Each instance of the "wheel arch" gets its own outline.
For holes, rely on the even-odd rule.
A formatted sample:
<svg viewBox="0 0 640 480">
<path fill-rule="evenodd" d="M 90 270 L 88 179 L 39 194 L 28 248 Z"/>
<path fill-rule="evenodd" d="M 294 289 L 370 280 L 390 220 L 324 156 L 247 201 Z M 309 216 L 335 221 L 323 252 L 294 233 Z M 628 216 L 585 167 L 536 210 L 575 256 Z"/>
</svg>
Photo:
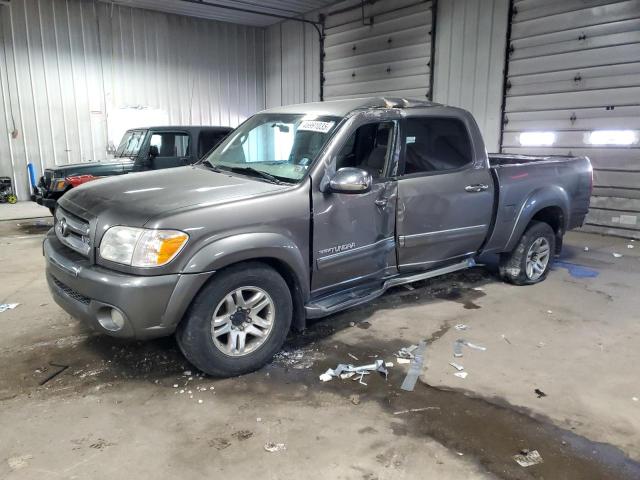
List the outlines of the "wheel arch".
<svg viewBox="0 0 640 480">
<path fill-rule="evenodd" d="M 217 272 L 235 265 L 248 262 L 258 262 L 268 265 L 280 274 L 288 285 L 291 292 L 293 304 L 293 315 L 292 326 L 298 330 L 304 330 L 306 323 L 304 306 L 309 296 L 308 280 L 309 276 L 307 267 L 302 253 L 292 241 L 283 235 L 272 233 L 251 233 L 231 236 L 211 243 L 202 248 L 191 257 L 183 270 L 184 273 L 213 272 L 208 281 L 215 278 Z"/>
<path fill-rule="evenodd" d="M 534 191 L 523 203 L 519 214 L 515 221 L 511 235 L 506 246 L 505 251 L 509 251 L 513 250 L 521 237 L 532 221 L 541 221 L 549 224 L 554 231 L 556 236 L 556 254 L 561 249 L 563 236 L 569 221 L 569 197 L 566 191 L 560 186 L 547 186 Z"/>
</svg>

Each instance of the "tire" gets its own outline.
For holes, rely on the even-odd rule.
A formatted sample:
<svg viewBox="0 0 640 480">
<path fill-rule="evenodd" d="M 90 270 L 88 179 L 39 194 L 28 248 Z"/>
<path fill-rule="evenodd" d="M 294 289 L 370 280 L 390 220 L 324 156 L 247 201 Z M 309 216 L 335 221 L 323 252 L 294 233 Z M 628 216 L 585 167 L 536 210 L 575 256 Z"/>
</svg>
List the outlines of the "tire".
<svg viewBox="0 0 640 480">
<path fill-rule="evenodd" d="M 554 257 L 556 240 L 554 230 L 546 223 L 532 220 L 513 251 L 509 253 L 502 254 L 500 260 L 500 274 L 504 280 L 515 285 L 529 285 L 541 282 L 545 279 L 552 266 Z M 538 257 L 534 255 L 530 256 L 532 250 L 544 251 L 545 245 L 547 249 L 546 264 L 542 254 Z M 531 268 L 526 267 L 532 262 L 536 265 Z M 537 257 L 540 262 L 535 262 Z M 544 268 L 539 267 L 544 264 Z"/>
<path fill-rule="evenodd" d="M 218 377 L 228 377 L 249 373 L 265 365 L 282 346 L 290 329 L 293 309 L 291 293 L 284 279 L 273 268 L 258 262 L 247 262 L 230 267 L 216 274 L 195 297 L 176 333 L 178 344 L 185 357 L 196 367 L 207 374 Z M 251 303 L 261 293 L 266 294 L 262 300 L 256 301 L 254 309 L 260 308 L 260 303 L 267 302 L 262 310 L 248 312 Z M 268 332 L 263 338 L 255 336 L 255 330 L 266 331 L 265 325 L 270 325 Z M 214 327 L 214 316 L 223 323 Z M 239 339 L 243 332 L 246 342 L 241 344 Z M 237 310 L 238 304 L 247 307 L 241 311 Z M 220 334 L 224 329 L 233 329 L 227 333 Z M 236 340 L 229 340 L 233 334 Z M 237 348 L 230 348 L 230 343 Z"/>
</svg>

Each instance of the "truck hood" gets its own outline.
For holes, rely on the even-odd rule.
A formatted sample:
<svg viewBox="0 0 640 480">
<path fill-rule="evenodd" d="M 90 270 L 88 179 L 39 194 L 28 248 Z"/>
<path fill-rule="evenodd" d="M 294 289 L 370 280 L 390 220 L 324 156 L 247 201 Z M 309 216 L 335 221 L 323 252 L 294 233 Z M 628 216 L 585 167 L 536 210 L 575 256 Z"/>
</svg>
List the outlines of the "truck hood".
<svg viewBox="0 0 640 480">
<path fill-rule="evenodd" d="M 71 190 L 59 200 L 59 206 L 86 219 L 101 216 L 101 224 L 121 224 L 133 226 L 141 226 L 149 220 L 164 213 L 178 209 L 195 205 L 214 205 L 288 188 L 291 186 L 273 184 L 250 178 L 215 172 L 203 166 L 188 166 L 148 172 L 132 173 L 87 183 Z"/>
<path fill-rule="evenodd" d="M 67 175 L 71 172 L 81 174 L 87 171 L 94 171 L 97 166 L 115 166 L 120 165 L 124 162 L 130 162 L 133 160 L 128 157 L 124 157 L 111 160 L 86 162 L 69 164 L 46 168 L 46 171 L 59 172 L 63 172 Z"/>
</svg>

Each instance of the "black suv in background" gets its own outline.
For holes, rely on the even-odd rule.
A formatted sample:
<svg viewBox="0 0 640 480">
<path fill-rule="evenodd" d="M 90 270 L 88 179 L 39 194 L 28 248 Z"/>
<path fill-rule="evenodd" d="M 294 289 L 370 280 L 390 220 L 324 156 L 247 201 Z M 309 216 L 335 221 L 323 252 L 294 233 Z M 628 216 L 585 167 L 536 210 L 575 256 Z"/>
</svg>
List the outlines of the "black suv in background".
<svg viewBox="0 0 640 480">
<path fill-rule="evenodd" d="M 60 197 L 74 187 L 101 177 L 119 175 L 131 172 L 163 169 L 193 164 L 211 150 L 234 129 L 227 127 L 181 126 L 164 126 L 128 130 L 124 135 L 117 149 L 113 160 L 99 161 L 64 165 L 46 169 L 32 195 L 31 199 L 39 204 L 49 208 L 52 214 Z"/>
</svg>

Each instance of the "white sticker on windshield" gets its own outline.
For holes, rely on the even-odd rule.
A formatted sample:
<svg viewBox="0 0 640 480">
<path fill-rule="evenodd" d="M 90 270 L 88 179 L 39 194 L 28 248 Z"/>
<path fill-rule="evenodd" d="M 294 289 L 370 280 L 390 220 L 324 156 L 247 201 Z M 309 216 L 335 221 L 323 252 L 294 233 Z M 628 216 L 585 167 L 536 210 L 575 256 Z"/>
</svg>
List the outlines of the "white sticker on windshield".
<svg viewBox="0 0 640 480">
<path fill-rule="evenodd" d="M 416 139 L 416 137 L 414 136 L 408 136 L 410 137 L 406 137 L 406 144 L 411 144 L 415 143 Z"/>
<path fill-rule="evenodd" d="M 307 120 L 301 122 L 297 130 L 300 131 L 309 131 L 321 133 L 327 133 L 333 126 L 335 122 L 328 122 Z"/>
</svg>

